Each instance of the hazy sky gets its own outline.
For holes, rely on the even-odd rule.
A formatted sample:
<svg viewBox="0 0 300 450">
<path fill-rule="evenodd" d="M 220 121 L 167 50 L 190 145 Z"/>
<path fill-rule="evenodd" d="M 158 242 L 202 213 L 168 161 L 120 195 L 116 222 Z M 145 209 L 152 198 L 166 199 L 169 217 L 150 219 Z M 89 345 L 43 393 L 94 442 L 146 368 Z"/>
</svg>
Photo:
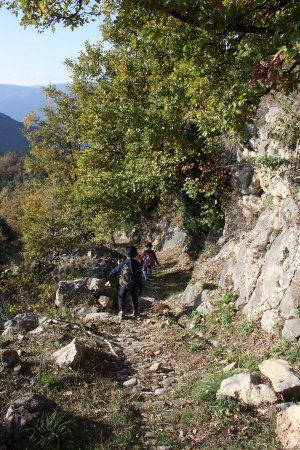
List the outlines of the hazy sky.
<svg viewBox="0 0 300 450">
<path fill-rule="evenodd" d="M 13 84 L 26 86 L 33 85 L 47 85 L 50 83 L 63 83 L 69 81 L 69 75 L 63 64 L 64 59 L 68 57 L 75 57 L 80 50 L 84 50 L 84 42 L 87 40 L 95 42 L 101 38 L 97 23 L 87 24 L 73 31 L 58 26 L 54 34 L 50 29 L 46 31 L 42 34 L 38 33 L 32 26 L 25 29 L 19 25 L 17 18 L 3 8 L 0 8 L 0 84 Z"/>
</svg>

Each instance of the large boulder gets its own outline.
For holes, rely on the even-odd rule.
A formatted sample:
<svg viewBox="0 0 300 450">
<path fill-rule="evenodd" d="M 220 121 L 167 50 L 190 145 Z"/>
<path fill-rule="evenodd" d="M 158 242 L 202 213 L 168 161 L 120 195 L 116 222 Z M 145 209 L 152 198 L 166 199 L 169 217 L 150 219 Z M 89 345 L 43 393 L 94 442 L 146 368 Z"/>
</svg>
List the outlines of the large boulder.
<svg viewBox="0 0 300 450">
<path fill-rule="evenodd" d="M 284 449 L 291 450 L 299 450 L 300 446 L 300 405 L 293 405 L 277 415 L 277 429 L 276 427 L 277 438 L 281 444 Z"/>
<path fill-rule="evenodd" d="M 214 291 L 205 288 L 197 298 L 197 302 L 199 302 L 199 304 L 197 307 L 197 311 L 201 314 L 206 315 L 212 312 L 214 307 L 214 303 L 215 297 L 216 295 Z"/>
<path fill-rule="evenodd" d="M 196 307 L 200 305 L 201 301 L 201 296 L 203 288 L 203 281 L 198 281 L 195 283 L 190 283 L 186 288 L 181 299 L 181 303 L 185 306 L 192 306 Z"/>
<path fill-rule="evenodd" d="M 299 399 L 300 393 L 300 380 L 298 376 L 294 373 L 292 368 L 285 360 L 277 359 L 271 359 L 263 361 L 260 365 L 259 368 L 262 374 L 271 380 L 274 391 L 282 395 L 288 395 Z"/>
<path fill-rule="evenodd" d="M 282 332 L 282 336 L 286 339 L 292 340 L 294 339 L 298 339 L 300 336 L 300 318 L 292 318 L 290 319 L 285 321 L 284 326 Z"/>
<path fill-rule="evenodd" d="M 74 280 L 68 281 L 60 281 L 59 286 L 56 293 L 55 306 L 72 305 L 77 305 L 81 303 L 85 303 L 90 301 L 94 302 L 99 296 L 109 294 L 109 297 L 115 293 L 114 288 L 106 286 L 107 280 L 93 277 L 91 278 L 79 278 Z"/>
<path fill-rule="evenodd" d="M 85 346 L 76 338 L 74 338 L 71 343 L 55 352 L 52 355 L 52 359 L 57 366 L 61 367 L 73 367 L 79 364 L 83 360 L 85 353 Z"/>
<path fill-rule="evenodd" d="M 38 317 L 35 313 L 29 312 L 25 312 L 27 313 L 22 313 L 17 315 L 11 320 L 8 321 L 4 323 L 5 329 L 3 334 L 9 334 L 9 333 L 14 331 L 14 329 L 20 329 L 25 331 L 29 331 L 34 329 L 38 327 L 39 321 Z"/>
<path fill-rule="evenodd" d="M 187 236 L 186 232 L 177 226 L 173 227 L 169 226 L 165 232 L 163 237 L 162 240 L 162 249 L 164 250 L 176 247 L 177 246 L 182 246 Z"/>
<path fill-rule="evenodd" d="M 22 437 L 25 430 L 35 425 L 36 421 L 52 413 L 57 409 L 57 405 L 52 401 L 43 395 L 39 394 L 29 394 L 12 402 L 7 411 L 5 418 L 6 429 L 9 436 L 15 440 L 20 440 Z"/>
<path fill-rule="evenodd" d="M 106 285 L 106 280 L 102 278 L 103 279 L 92 277 L 94 278 L 88 278 L 86 285 L 88 290 L 89 291 L 93 292 L 98 295 L 104 292 L 105 292 L 106 288 L 105 283 Z"/>
<path fill-rule="evenodd" d="M 108 278 L 109 273 L 110 273 L 114 266 L 111 260 L 103 259 L 101 259 L 94 262 L 91 267 L 91 276 L 97 278 L 102 279 Z"/>
<path fill-rule="evenodd" d="M 75 305 L 83 301 L 87 301 L 89 296 L 88 294 L 89 292 L 87 286 L 87 278 L 78 278 L 78 279 L 67 281 L 60 281 L 59 286 L 56 293 L 55 306 L 71 305 Z"/>
<path fill-rule="evenodd" d="M 259 378 L 257 374 L 249 373 L 244 372 L 230 377 L 222 381 L 220 388 L 217 392 L 217 398 L 226 397 L 231 397 L 243 402 L 248 405 L 255 406 L 259 406 L 263 404 L 274 404 L 277 400 L 276 396 L 272 389 L 266 385 L 262 384 L 259 384 Z"/>
</svg>

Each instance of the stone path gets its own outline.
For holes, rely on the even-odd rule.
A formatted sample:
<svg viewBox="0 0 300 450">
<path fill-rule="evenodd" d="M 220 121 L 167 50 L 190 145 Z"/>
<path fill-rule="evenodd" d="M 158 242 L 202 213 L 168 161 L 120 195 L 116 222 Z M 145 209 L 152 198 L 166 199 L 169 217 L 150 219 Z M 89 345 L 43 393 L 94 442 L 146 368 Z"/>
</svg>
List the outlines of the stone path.
<svg viewBox="0 0 300 450">
<path fill-rule="evenodd" d="M 176 372 L 175 360 L 171 361 L 164 351 L 164 342 L 158 340 L 158 331 L 161 323 L 155 315 L 151 317 L 151 305 L 158 301 L 153 298 L 146 297 L 144 299 L 150 306 L 145 315 L 142 314 L 137 320 L 132 320 L 128 319 L 123 321 L 121 333 L 117 335 L 111 336 L 110 341 L 117 351 L 123 355 L 124 359 L 124 367 L 117 374 L 117 378 L 123 385 L 124 389 L 133 390 L 137 395 L 138 400 L 133 403 L 133 407 L 141 417 L 142 423 L 139 435 L 139 442 L 143 444 L 143 448 L 147 449 L 168 450 L 173 449 L 168 445 L 156 445 L 155 435 L 157 430 L 152 429 L 150 416 L 153 416 L 153 409 L 158 414 L 164 415 L 166 412 L 174 407 L 173 403 L 170 399 L 174 390 L 178 384 L 179 376 Z"/>
</svg>

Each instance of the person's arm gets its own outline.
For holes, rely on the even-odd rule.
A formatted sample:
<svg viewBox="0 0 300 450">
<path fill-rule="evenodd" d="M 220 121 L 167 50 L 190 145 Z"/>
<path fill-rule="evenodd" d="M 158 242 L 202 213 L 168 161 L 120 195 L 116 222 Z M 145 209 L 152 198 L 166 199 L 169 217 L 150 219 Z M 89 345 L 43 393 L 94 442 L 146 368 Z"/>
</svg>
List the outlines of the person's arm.
<svg viewBox="0 0 300 450">
<path fill-rule="evenodd" d="M 124 261 L 123 261 L 116 266 L 112 270 L 109 274 L 109 278 L 110 277 L 115 274 L 121 272 L 122 268 L 124 264 Z"/>
<path fill-rule="evenodd" d="M 156 254 L 154 250 L 153 251 L 153 256 L 155 261 L 158 266 L 159 264 L 159 262 L 158 262 Z"/>
<path fill-rule="evenodd" d="M 141 254 L 139 258 L 140 261 L 143 262 L 146 254 L 146 250 L 144 250 Z"/>
</svg>

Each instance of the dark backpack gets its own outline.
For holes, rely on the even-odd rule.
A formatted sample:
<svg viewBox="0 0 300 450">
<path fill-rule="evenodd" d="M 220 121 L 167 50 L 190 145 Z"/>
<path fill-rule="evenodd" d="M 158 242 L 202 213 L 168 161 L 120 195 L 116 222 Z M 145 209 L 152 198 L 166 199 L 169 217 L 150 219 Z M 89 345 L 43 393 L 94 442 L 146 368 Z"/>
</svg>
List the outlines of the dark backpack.
<svg viewBox="0 0 300 450">
<path fill-rule="evenodd" d="M 155 264 L 155 259 L 152 250 L 146 250 L 146 255 L 145 253 L 144 261 L 143 261 L 145 266 L 148 267 L 153 267 Z"/>
<path fill-rule="evenodd" d="M 122 286 L 126 286 L 127 288 L 131 288 L 133 285 L 134 284 L 133 275 L 132 269 L 130 263 L 125 261 L 125 262 L 122 268 L 119 280 L 119 284 Z"/>
</svg>

